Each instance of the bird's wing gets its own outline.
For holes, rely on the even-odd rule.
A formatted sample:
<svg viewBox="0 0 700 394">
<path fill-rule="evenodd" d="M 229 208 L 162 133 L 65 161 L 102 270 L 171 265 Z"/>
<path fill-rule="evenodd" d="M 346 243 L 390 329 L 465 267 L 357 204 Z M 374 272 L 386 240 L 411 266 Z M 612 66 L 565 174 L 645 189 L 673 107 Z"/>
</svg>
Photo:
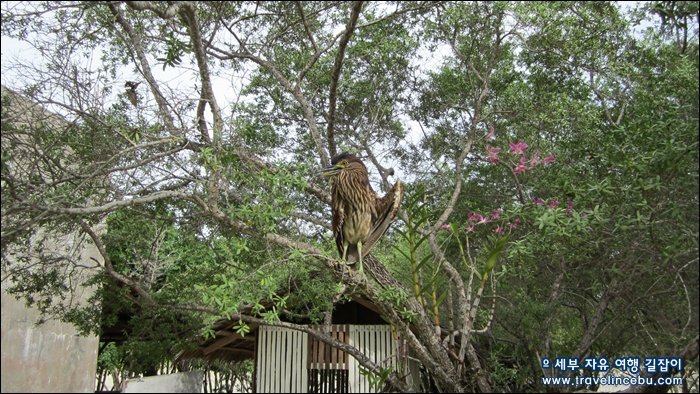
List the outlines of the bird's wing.
<svg viewBox="0 0 700 394">
<path fill-rule="evenodd" d="M 131 89 L 127 89 L 127 92 L 126 90 L 128 100 L 133 104 L 131 105 L 137 106 L 138 102 L 138 96 L 135 90 Z"/>
<path fill-rule="evenodd" d="M 344 207 L 341 203 L 339 206 L 333 208 L 332 217 L 332 229 L 335 239 L 340 258 L 343 254 L 343 248 L 344 238 L 342 228 L 345 220 L 345 216 Z"/>
<path fill-rule="evenodd" d="M 404 191 L 402 182 L 399 179 L 392 188 L 381 198 L 376 198 L 374 202 L 374 211 L 377 215 L 372 217 L 372 228 L 368 237 L 362 245 L 362 257 L 366 256 L 372 248 L 385 233 L 397 215 L 399 209 L 402 201 Z"/>
</svg>

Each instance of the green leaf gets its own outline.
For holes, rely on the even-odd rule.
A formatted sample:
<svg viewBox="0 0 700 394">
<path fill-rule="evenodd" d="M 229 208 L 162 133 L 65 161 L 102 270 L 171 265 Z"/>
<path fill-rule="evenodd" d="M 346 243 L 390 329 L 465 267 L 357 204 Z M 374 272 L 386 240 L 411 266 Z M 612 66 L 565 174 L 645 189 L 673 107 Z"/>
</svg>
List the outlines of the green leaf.
<svg viewBox="0 0 700 394">
<path fill-rule="evenodd" d="M 483 271 L 484 276 L 488 275 L 493 269 L 509 238 L 509 235 L 501 237 L 494 243 L 489 252 L 488 258 Z"/>
</svg>

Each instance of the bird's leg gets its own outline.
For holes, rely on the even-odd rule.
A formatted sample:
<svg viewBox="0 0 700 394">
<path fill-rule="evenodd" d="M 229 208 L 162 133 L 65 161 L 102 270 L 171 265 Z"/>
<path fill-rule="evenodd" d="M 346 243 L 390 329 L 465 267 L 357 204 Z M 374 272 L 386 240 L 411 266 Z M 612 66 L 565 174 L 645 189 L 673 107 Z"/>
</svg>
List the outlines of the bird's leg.
<svg viewBox="0 0 700 394">
<path fill-rule="evenodd" d="M 358 251 L 359 261 L 358 260 L 359 267 L 358 271 L 360 275 L 364 277 L 363 267 L 362 260 L 362 243 L 361 241 L 357 243 L 357 247 Z"/>
<path fill-rule="evenodd" d="M 347 258 L 347 252 L 349 245 L 349 243 L 348 242 L 344 242 L 343 247 L 343 252 L 342 257 L 341 259 L 345 261 Z"/>
</svg>

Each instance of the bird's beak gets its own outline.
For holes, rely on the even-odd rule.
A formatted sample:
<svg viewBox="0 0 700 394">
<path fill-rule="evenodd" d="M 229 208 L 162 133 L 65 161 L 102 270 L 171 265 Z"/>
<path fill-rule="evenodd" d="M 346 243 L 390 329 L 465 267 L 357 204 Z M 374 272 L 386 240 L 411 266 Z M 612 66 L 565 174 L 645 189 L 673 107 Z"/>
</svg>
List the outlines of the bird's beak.
<svg viewBox="0 0 700 394">
<path fill-rule="evenodd" d="M 337 174 L 342 168 L 336 165 L 333 165 L 322 169 L 315 172 L 315 176 L 332 176 Z"/>
</svg>

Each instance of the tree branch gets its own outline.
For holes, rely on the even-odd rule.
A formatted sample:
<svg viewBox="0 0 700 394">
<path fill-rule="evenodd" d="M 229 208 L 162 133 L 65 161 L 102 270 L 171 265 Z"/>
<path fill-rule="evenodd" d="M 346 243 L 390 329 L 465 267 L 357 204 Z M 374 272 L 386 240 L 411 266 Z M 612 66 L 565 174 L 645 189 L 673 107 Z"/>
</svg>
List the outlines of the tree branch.
<svg viewBox="0 0 700 394">
<path fill-rule="evenodd" d="M 239 52 L 228 52 L 227 55 L 233 58 L 247 59 L 250 60 L 266 69 L 288 93 L 290 93 L 301 106 L 321 161 L 322 166 L 326 167 L 330 165 L 330 161 L 326 149 L 324 149 L 311 103 L 306 98 L 303 94 L 299 86 L 294 86 L 273 64 L 266 60 L 253 54 L 236 34 L 232 32 L 241 49 Z"/>
<path fill-rule="evenodd" d="M 177 130 L 174 125 L 174 122 L 170 113 L 168 103 L 158 87 L 158 83 L 154 77 L 148 61 L 141 43 L 140 35 L 136 33 L 126 19 L 122 15 L 116 3 L 109 3 L 108 6 L 117 21 L 122 27 L 127 34 L 133 46 L 133 49 L 140 64 L 142 73 L 153 93 L 159 108 L 161 116 L 167 127 L 170 133 L 176 133 Z"/>
<path fill-rule="evenodd" d="M 338 82 L 340 77 L 346 47 L 352 35 L 360 13 L 362 9 L 363 1 L 355 1 L 353 4 L 351 14 L 339 44 L 338 51 L 335 58 L 335 62 L 332 74 L 329 92 L 329 110 L 327 130 L 327 136 L 329 151 L 331 156 L 335 156 L 337 153 L 336 143 L 334 135 L 334 127 L 336 108 L 336 98 Z"/>
</svg>

